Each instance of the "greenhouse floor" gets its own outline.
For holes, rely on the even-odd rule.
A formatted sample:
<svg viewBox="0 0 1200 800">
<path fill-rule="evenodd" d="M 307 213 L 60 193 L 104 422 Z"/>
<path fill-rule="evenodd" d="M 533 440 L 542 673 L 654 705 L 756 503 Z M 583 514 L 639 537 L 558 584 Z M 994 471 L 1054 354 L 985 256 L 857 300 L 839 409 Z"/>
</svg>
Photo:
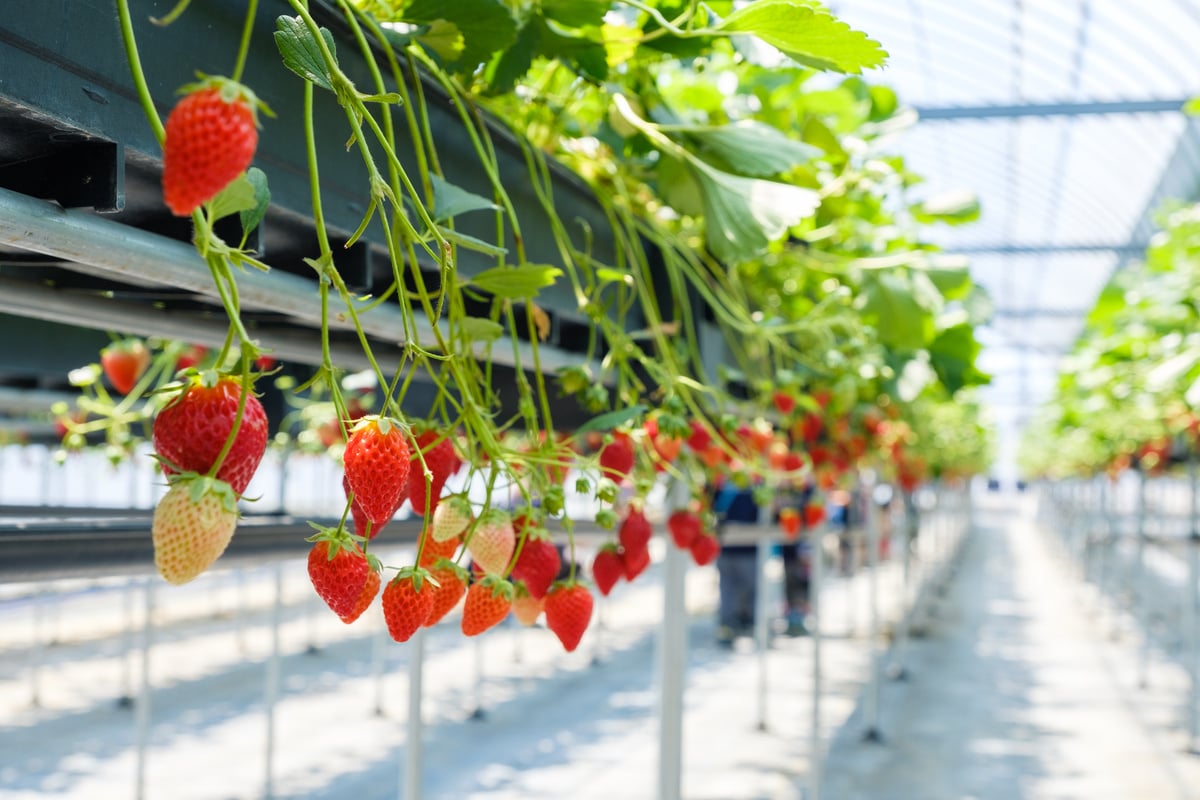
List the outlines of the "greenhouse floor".
<svg viewBox="0 0 1200 800">
<path fill-rule="evenodd" d="M 1024 798 L 1155 800 L 1193 797 L 1200 780 L 1200 758 L 1185 754 L 1180 714 L 1185 675 L 1164 650 L 1151 650 L 1148 689 L 1137 688 L 1137 637 L 1132 621 L 1081 581 L 1052 538 L 1034 525 L 1030 504 L 981 496 L 974 531 L 965 541 L 946 592 L 930 591 L 912 620 L 916 637 L 901 652 L 906 679 L 882 682 L 878 742 L 863 742 L 863 691 L 869 671 L 865 576 L 831 579 L 824 594 L 822 724 L 827 751 L 822 797 L 834 800 L 1010 800 Z M 619 587 L 603 605 L 603 629 L 590 631 L 578 653 L 564 655 L 549 632 L 508 627 L 465 641 L 454 624 L 438 626 L 426 639 L 423 797 L 440 799 L 541 800 L 655 797 L 658 739 L 655 693 L 655 627 L 661 615 L 661 566 L 657 561 L 641 582 Z M 134 797 L 136 713 L 113 702 L 123 689 L 138 687 L 141 585 L 87 588 L 55 602 L 0 604 L 0 799 Z M 218 574 L 185 589 L 157 588 L 146 798 L 247 798 L 264 796 L 264 676 L 270 644 L 274 571 L 266 568 Z M 405 734 L 408 648 L 385 642 L 375 619 L 346 628 L 314 601 L 300 561 L 283 569 L 281 696 L 277 709 L 272 789 L 275 797 L 383 799 L 400 797 Z M 807 797 L 812 639 L 778 637 L 768 652 L 766 730 L 758 730 L 759 657 L 749 639 L 723 650 L 714 642 L 715 571 L 691 569 L 687 576 L 691 643 L 684 724 L 682 796 L 688 800 L 798 800 Z M 898 614 L 899 564 L 887 563 L 879 576 L 881 605 L 889 633 Z M 40 616 L 42 648 L 33 647 L 33 613 Z M 887 652 L 880 664 L 897 665 L 897 653 Z M 475 677 L 478 657 L 485 661 L 482 682 Z"/>
</svg>

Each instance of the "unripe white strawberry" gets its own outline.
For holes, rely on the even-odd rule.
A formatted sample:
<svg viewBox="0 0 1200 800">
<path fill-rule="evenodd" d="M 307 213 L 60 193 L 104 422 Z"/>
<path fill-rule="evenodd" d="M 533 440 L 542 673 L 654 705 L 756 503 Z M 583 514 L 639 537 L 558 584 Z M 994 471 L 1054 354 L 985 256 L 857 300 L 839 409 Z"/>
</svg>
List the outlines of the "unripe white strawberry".
<svg viewBox="0 0 1200 800">
<path fill-rule="evenodd" d="M 503 575 L 515 549 L 516 538 L 511 519 L 507 513 L 494 509 L 487 512 L 479 519 L 473 532 L 468 535 L 467 549 L 473 559 L 485 572 L 497 575 Z"/>
<path fill-rule="evenodd" d="M 470 504 L 463 495 L 452 495 L 445 498 L 436 506 L 432 518 L 430 534 L 434 541 L 444 542 L 459 536 L 471 522 L 472 516 Z"/>
<path fill-rule="evenodd" d="M 235 494 L 229 484 L 223 481 L 189 474 L 174 479 L 168 491 L 159 501 L 153 517 L 152 530 L 156 568 L 168 582 L 176 585 L 189 582 L 210 567 L 225 550 L 232 537 L 239 518 Z"/>
</svg>

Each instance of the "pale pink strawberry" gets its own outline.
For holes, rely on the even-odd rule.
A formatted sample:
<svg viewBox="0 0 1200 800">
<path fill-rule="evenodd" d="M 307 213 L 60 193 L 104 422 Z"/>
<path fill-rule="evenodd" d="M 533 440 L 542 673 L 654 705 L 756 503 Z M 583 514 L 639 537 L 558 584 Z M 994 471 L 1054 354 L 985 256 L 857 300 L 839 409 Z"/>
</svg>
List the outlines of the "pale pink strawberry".
<svg viewBox="0 0 1200 800">
<path fill-rule="evenodd" d="M 505 573 L 515 549 L 516 537 L 510 516 L 506 512 L 492 509 L 479 518 L 473 531 L 468 533 L 467 549 L 473 559 L 485 572 L 501 576 Z"/>
<path fill-rule="evenodd" d="M 239 516 L 232 487 L 223 480 L 186 474 L 172 479 L 170 488 L 157 504 L 153 518 L 152 531 L 156 567 L 162 576 L 172 584 L 182 584 L 190 581 L 209 568 L 225 550 L 233 535 Z"/>
<path fill-rule="evenodd" d="M 430 534 L 433 540 L 439 542 L 444 542 L 461 535 L 470 523 L 472 518 L 472 511 L 469 502 L 464 495 L 452 495 L 445 498 L 438 503 L 433 513 Z"/>
</svg>

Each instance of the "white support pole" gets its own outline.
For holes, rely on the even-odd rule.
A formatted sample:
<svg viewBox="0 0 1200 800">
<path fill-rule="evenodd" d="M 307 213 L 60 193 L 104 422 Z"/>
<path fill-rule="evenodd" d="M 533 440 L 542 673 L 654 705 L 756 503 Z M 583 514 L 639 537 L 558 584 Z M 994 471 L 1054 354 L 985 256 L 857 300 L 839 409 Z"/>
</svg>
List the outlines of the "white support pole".
<svg viewBox="0 0 1200 800">
<path fill-rule="evenodd" d="M 248 606 L 248 593 L 245 568 L 240 566 L 234 569 L 237 599 L 234 618 L 235 622 L 236 640 L 239 652 L 243 656 L 247 655 L 246 621 L 249 613 Z"/>
<path fill-rule="evenodd" d="M 812 542 L 811 557 L 809 612 L 811 623 L 809 627 L 812 643 L 811 714 L 810 727 L 809 790 L 806 800 L 821 800 L 823 741 L 821 726 L 822 668 L 822 637 L 820 603 L 824 569 L 823 539 L 826 527 L 820 524 L 811 531 Z"/>
<path fill-rule="evenodd" d="M 879 571 L 879 527 L 874 493 L 875 487 L 875 473 L 870 470 L 863 470 L 861 483 L 866 502 L 864 519 L 866 536 L 868 579 L 868 639 L 869 669 L 868 682 L 864 697 L 864 741 L 883 742 L 883 736 L 879 723 L 880 688 L 879 673 L 879 593 L 878 589 Z"/>
<path fill-rule="evenodd" d="M 31 615 L 32 619 L 31 644 L 29 655 L 30 705 L 35 708 L 41 706 L 41 667 L 43 643 L 45 639 L 42 631 L 44 614 L 45 596 L 43 592 L 39 590 L 33 596 L 31 602 Z"/>
<path fill-rule="evenodd" d="M 687 649 L 686 575 L 689 555 L 679 548 L 669 544 L 666 549 L 663 596 L 663 617 L 658 649 L 658 697 L 659 739 L 658 782 L 656 796 L 658 800 L 680 800 L 682 783 L 683 711 Z M 668 507 L 681 507 L 686 503 L 688 488 L 684 482 L 676 480 L 669 490 Z"/>
<path fill-rule="evenodd" d="M 848 547 L 847 578 L 844 582 L 846 597 L 845 607 L 846 615 L 846 628 L 848 637 L 855 637 L 857 630 L 857 613 L 858 607 L 857 578 L 862 567 L 861 546 L 863 537 L 859 526 L 850 524 L 852 517 L 850 511 L 855 500 L 851 499 L 852 506 L 847 509 L 847 519 L 846 536 Z"/>
<path fill-rule="evenodd" d="M 134 647 L 134 618 L 135 584 L 133 579 L 129 579 L 126 583 L 123 590 L 123 623 L 121 637 L 120 691 L 117 700 L 117 705 L 120 709 L 133 707 L 132 668 L 131 659 Z"/>
<path fill-rule="evenodd" d="M 767 566 L 771 556 L 772 543 L 767 534 L 770 517 L 769 508 L 759 508 L 760 524 L 763 529 L 757 543 L 756 553 L 755 637 L 757 653 L 756 697 L 757 707 L 757 730 L 767 731 L 768 669 L 768 654 L 770 643 L 770 605 L 767 581 Z"/>
<path fill-rule="evenodd" d="M 1148 481 L 1144 470 L 1138 469 L 1138 490 L 1136 514 L 1136 567 L 1133 579 L 1134 584 L 1133 593 L 1134 602 L 1131 611 L 1134 621 L 1138 621 L 1139 613 L 1143 616 L 1144 620 L 1140 634 L 1137 669 L 1137 683 L 1140 688 L 1148 688 L 1149 674 L 1150 620 L 1147 607 L 1145 555 Z"/>
<path fill-rule="evenodd" d="M 283 572 L 281 563 L 276 562 L 274 569 L 274 599 L 272 611 L 272 623 L 271 652 L 266 665 L 264 700 L 266 721 L 266 733 L 264 745 L 264 797 L 268 800 L 274 796 L 275 747 L 276 743 L 276 708 L 280 693 L 281 677 L 281 634 L 283 599 Z"/>
<path fill-rule="evenodd" d="M 374 688 L 374 706 L 373 713 L 377 716 L 381 717 L 385 715 L 384 704 L 384 682 L 387 651 L 389 636 L 381 614 L 379 615 L 376 629 L 372 641 L 372 672 Z"/>
<path fill-rule="evenodd" d="M 599 666 L 603 661 L 608 601 L 606 596 L 600 594 L 596 599 L 596 608 L 595 621 L 590 632 L 592 641 L 591 666 Z"/>
<path fill-rule="evenodd" d="M 473 708 L 470 718 L 476 720 L 482 720 L 486 715 L 483 706 L 483 686 L 485 678 L 485 659 L 483 647 L 483 638 L 476 635 L 473 639 L 473 663 L 474 669 L 473 692 Z"/>
<path fill-rule="evenodd" d="M 151 654 L 153 642 L 153 623 L 155 580 L 152 576 L 145 581 L 144 596 L 144 612 L 141 654 L 141 669 L 139 690 L 136 702 L 136 742 L 135 793 L 136 800 L 144 800 L 147 795 L 146 787 L 147 755 L 151 724 L 151 683 L 150 676 Z"/>
<path fill-rule="evenodd" d="M 894 526 L 894 532 L 898 526 L 901 557 L 901 607 L 896 626 L 895 639 L 892 649 L 892 658 L 888 671 L 889 677 L 894 680 L 903 680 L 907 678 L 907 669 L 905 658 L 909 635 L 910 616 L 914 609 L 912 605 L 912 541 L 910 535 L 911 515 L 913 511 L 908 495 L 902 492 L 896 492 L 901 501 L 902 511 L 900 525 Z"/>
<path fill-rule="evenodd" d="M 422 762 L 423 748 L 423 721 L 422 710 L 423 688 L 423 669 L 426 629 L 421 627 L 409 641 L 409 659 L 408 716 L 406 728 L 405 756 L 403 771 L 403 800 L 421 800 L 423 789 Z"/>
<path fill-rule="evenodd" d="M 1198 754 L 1197 741 L 1200 736 L 1200 634 L 1198 630 L 1200 606 L 1200 473 L 1194 455 L 1189 461 L 1189 526 L 1187 542 L 1188 554 L 1188 586 L 1185 595 L 1185 610 L 1184 619 L 1187 648 L 1187 667 L 1189 678 L 1189 687 L 1187 711 L 1188 735 L 1188 751 Z"/>
</svg>

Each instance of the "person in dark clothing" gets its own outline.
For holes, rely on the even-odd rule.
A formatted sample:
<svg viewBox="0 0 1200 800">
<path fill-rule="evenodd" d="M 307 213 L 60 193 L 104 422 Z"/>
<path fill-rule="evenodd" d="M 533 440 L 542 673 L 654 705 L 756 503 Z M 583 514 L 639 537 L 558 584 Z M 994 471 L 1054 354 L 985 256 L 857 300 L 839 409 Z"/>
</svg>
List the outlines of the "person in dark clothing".
<svg viewBox="0 0 1200 800">
<path fill-rule="evenodd" d="M 723 542 L 716 564 L 719 577 L 719 604 L 717 638 L 720 643 L 730 645 L 737 635 L 751 635 L 754 625 L 758 574 L 757 549 L 754 544 L 728 544 Z M 753 524 L 759 520 L 759 510 L 750 489 L 740 489 L 727 480 L 716 491 L 713 497 L 712 508 L 718 520 L 718 537 L 722 536 L 725 523 L 730 522 Z"/>
</svg>

